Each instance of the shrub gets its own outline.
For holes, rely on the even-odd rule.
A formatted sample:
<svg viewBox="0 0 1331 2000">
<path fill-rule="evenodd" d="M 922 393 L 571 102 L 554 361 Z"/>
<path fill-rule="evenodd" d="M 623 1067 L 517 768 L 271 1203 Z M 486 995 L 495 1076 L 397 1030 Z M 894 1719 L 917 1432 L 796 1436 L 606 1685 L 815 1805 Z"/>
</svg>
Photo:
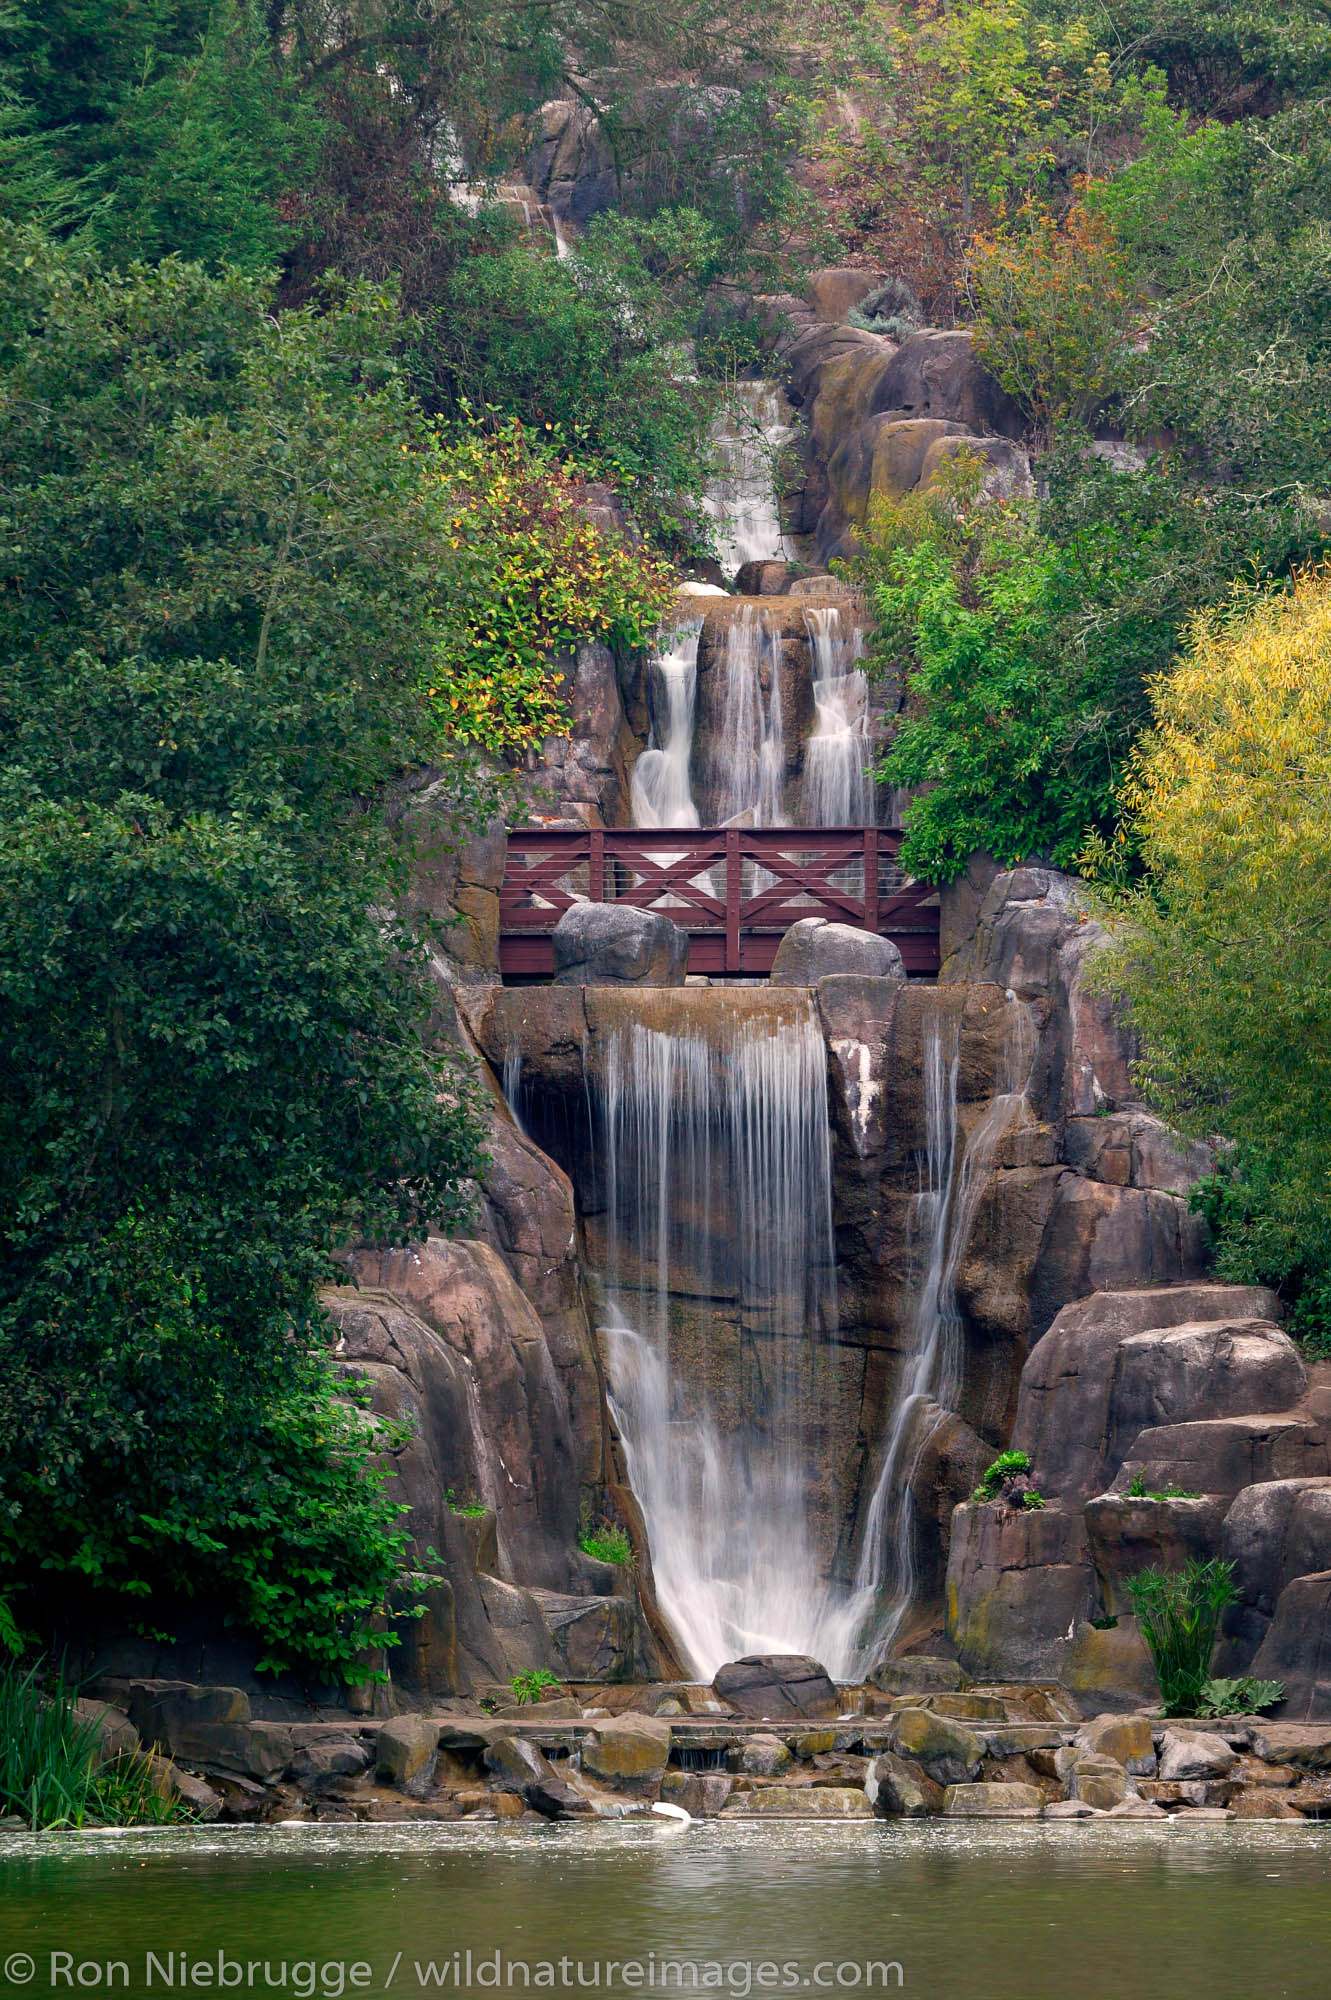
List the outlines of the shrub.
<svg viewBox="0 0 1331 2000">
<path fill-rule="evenodd" d="M 561 1686 L 558 1676 L 546 1669 L 540 1668 L 517 1674 L 510 1679 L 510 1686 L 515 1700 L 520 1706 L 539 1702 L 545 1693 Z"/>
<path fill-rule="evenodd" d="M 191 1818 L 189 1810 L 163 1786 L 156 1761 L 151 1755 L 123 1753 L 105 1765 L 101 1758 L 101 1739 L 96 1723 L 79 1719 L 72 1694 L 59 1680 L 45 1687 L 38 1665 L 23 1671 L 15 1661 L 0 1667 L 0 1813 L 20 1814 L 33 1829 L 103 1825 L 157 1824 Z"/>
<path fill-rule="evenodd" d="M 1331 1124 L 1331 1080 L 1324 1055 L 1331 1029 L 1331 938 L 1327 933 L 1325 884 L 1331 873 L 1331 572 L 1306 573 L 1287 594 L 1237 593 L 1221 616 L 1195 627 L 1183 661 L 1151 687 L 1154 726 L 1142 740 L 1125 794 L 1130 834 L 1140 852 L 1146 880 L 1110 908 L 1118 935 L 1104 978 L 1125 1003 L 1143 1044 L 1140 1074 L 1155 1103 L 1188 1135 L 1220 1142 L 1220 1167 L 1196 1198 L 1217 1236 L 1217 1267 L 1225 1278 L 1278 1284 L 1291 1297 L 1297 1331 L 1324 1340 L 1331 1292 L 1331 1195 L 1326 1172 L 1326 1133 Z"/>
<path fill-rule="evenodd" d="M 633 1559 L 632 1545 L 627 1531 L 619 1524 L 609 1524 L 583 1533 L 579 1538 L 580 1549 L 597 1560 L 619 1566 L 631 1563 Z"/>
<path fill-rule="evenodd" d="M 974 1490 L 972 1498 L 975 1503 L 999 1502 L 1020 1509 L 1034 1511 L 1043 1509 L 1045 1502 L 1030 1480 L 1030 1460 L 1027 1454 L 1018 1450 L 1009 1450 L 1002 1453 L 987 1469 L 980 1484 Z"/>
<path fill-rule="evenodd" d="M 1126 1586 L 1154 1664 L 1166 1715 L 1195 1715 L 1207 1680 L 1221 1614 L 1239 1595 L 1233 1580 L 1233 1563 L 1215 1557 L 1206 1561 L 1191 1559 L 1181 1572 L 1167 1572 L 1154 1565 L 1126 1579 Z"/>
<path fill-rule="evenodd" d="M 1258 1713 L 1279 1703 L 1284 1698 L 1285 1684 L 1279 1681 L 1240 1677 L 1229 1679 L 1207 1679 L 1200 1692 L 1196 1713 L 1203 1717 L 1218 1717 L 1235 1714 Z"/>
</svg>

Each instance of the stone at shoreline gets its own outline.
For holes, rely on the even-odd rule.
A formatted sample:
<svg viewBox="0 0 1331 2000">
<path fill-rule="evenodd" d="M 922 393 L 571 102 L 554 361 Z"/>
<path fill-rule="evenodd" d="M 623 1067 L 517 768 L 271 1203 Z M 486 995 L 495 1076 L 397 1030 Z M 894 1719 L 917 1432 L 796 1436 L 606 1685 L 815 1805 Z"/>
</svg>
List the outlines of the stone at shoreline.
<svg viewBox="0 0 1331 2000">
<path fill-rule="evenodd" d="M 144 1680 L 131 1683 L 128 1700 L 128 1718 L 143 1743 L 173 1757 L 206 1759 L 213 1743 L 208 1734 L 220 1725 L 248 1724 L 251 1713 L 249 1698 L 239 1687 L 203 1686 L 178 1681 Z"/>
<path fill-rule="evenodd" d="M 224 1802 L 220 1793 L 205 1781 L 194 1774 L 182 1770 L 168 1760 L 159 1767 L 158 1773 L 168 1791 L 188 1807 L 198 1820 L 206 1822 L 218 1819 L 222 1813 Z"/>
<path fill-rule="evenodd" d="M 1162 1737 L 1158 1776 L 1162 1782 L 1226 1778 L 1234 1766 L 1238 1758 L 1224 1737 L 1200 1730 L 1182 1732 L 1166 1728 Z"/>
<path fill-rule="evenodd" d="M 73 1710 L 76 1721 L 81 1725 L 96 1729 L 99 1762 L 106 1765 L 121 1755 L 137 1752 L 141 1746 L 140 1734 L 124 1710 L 106 1701 L 84 1697 L 74 1701 Z"/>
<path fill-rule="evenodd" d="M 897 1754 L 915 1759 L 936 1784 L 949 1786 L 973 1780 L 983 1762 L 985 1746 L 981 1738 L 963 1724 L 922 1709 L 907 1709 L 897 1717 L 893 1732 L 894 1744 Z"/>
<path fill-rule="evenodd" d="M 590 1815 L 593 1810 L 591 1802 L 563 1780 L 538 1746 L 526 1739 L 496 1729 L 485 1749 L 483 1760 L 487 1769 L 499 1780 L 503 1789 L 517 1791 L 529 1806 L 548 1819 Z"/>
<path fill-rule="evenodd" d="M 661 1784 L 661 1797 L 663 1801 L 676 1804 L 696 1818 L 713 1817 L 721 1812 L 731 1795 L 734 1783 L 729 1773 L 693 1772 L 671 1769 L 664 1773 Z"/>
<path fill-rule="evenodd" d="M 865 1792 L 875 1811 L 882 1816 L 917 1817 L 935 1815 L 942 1810 L 942 1789 L 920 1769 L 895 1754 L 888 1752 L 873 1760 L 866 1775 Z"/>
<path fill-rule="evenodd" d="M 1120 1617 L 1112 1627 L 1095 1626 L 1084 1620 L 1076 1627 L 1072 1647 L 1063 1670 L 1064 1681 L 1071 1694 L 1094 1715 L 1113 1708 L 1129 1711 L 1159 1703 L 1159 1690 L 1154 1668 L 1135 1618 Z"/>
<path fill-rule="evenodd" d="M 722 1817 L 769 1817 L 832 1818 L 871 1818 L 873 1809 L 863 1789 L 847 1787 L 769 1784 L 731 1797 L 724 1809 Z"/>
<path fill-rule="evenodd" d="M 380 1776 L 400 1788 L 415 1780 L 426 1779 L 432 1774 L 439 1747 L 440 1734 L 438 1723 L 422 1716 L 406 1715 L 391 1719 L 379 1729 L 375 1745 L 375 1767 Z"/>
<path fill-rule="evenodd" d="M 1099 1809 L 1080 1799 L 1054 1800 L 1046 1805 L 1044 1815 L 1046 1819 L 1065 1820 L 1087 1820 L 1105 1816 Z"/>
<path fill-rule="evenodd" d="M 943 1798 L 943 1815 L 950 1817 L 983 1818 L 1035 1818 L 1041 1816 L 1045 1808 L 1044 1796 L 1036 1785 L 1021 1783 L 995 1783 L 971 1784 L 953 1783 L 946 1787 Z"/>
<path fill-rule="evenodd" d="M 672 1733 L 668 1719 L 629 1713 L 597 1722 L 583 1740 L 582 1759 L 583 1769 L 602 1781 L 639 1790 L 657 1785 L 670 1757 Z"/>
<path fill-rule="evenodd" d="M 790 1768 L 792 1757 L 788 1746 L 777 1736 L 760 1732 L 749 1736 L 741 1751 L 740 1768 L 745 1773 L 765 1777 L 776 1777 Z"/>
<path fill-rule="evenodd" d="M 1122 1765 L 1108 1757 L 1081 1756 L 1073 1766 L 1069 1779 L 1071 1795 L 1101 1810 L 1108 1811 L 1121 1804 L 1127 1795 L 1127 1775 Z"/>
<path fill-rule="evenodd" d="M 770 984 L 777 986 L 812 986 L 825 976 L 845 974 L 899 980 L 907 978 L 900 949 L 890 939 L 820 917 L 801 918 L 786 931 L 777 948 L 770 975 Z"/>
<path fill-rule="evenodd" d="M 959 1663 L 945 1658 L 921 1655 L 907 1655 L 879 1663 L 868 1675 L 869 1684 L 883 1692 L 894 1695 L 953 1691 L 961 1688 L 963 1676 Z"/>
<path fill-rule="evenodd" d="M 343 1737 L 333 1737 L 300 1746 L 295 1750 L 290 1767 L 290 1775 L 293 1781 L 304 1787 L 316 1789 L 329 1782 L 359 1775 L 369 1768 L 372 1761 L 371 1753 L 365 1744 L 350 1735 Z"/>
<path fill-rule="evenodd" d="M 1258 1721 L 1251 1728 L 1251 1744 L 1254 1754 L 1268 1765 L 1296 1767 L 1302 1769 L 1331 1770 L 1331 1725 L 1301 1724 L 1278 1721 Z"/>
<path fill-rule="evenodd" d="M 1280 1591 L 1271 1625 L 1248 1670 L 1256 1677 L 1282 1680 L 1286 1688 L 1283 1712 L 1292 1722 L 1331 1716 L 1331 1569 L 1294 1578 Z"/>
<path fill-rule="evenodd" d="M 741 1714 L 759 1719 L 782 1721 L 794 1716 L 833 1720 L 840 1711 L 840 1700 L 835 1686 L 822 1664 L 806 1656 L 746 1656 L 723 1666 L 712 1681 L 716 1695 Z"/>
<path fill-rule="evenodd" d="M 1086 1721 L 1078 1731 L 1074 1742 L 1078 1749 L 1090 1755 L 1112 1758 L 1133 1776 L 1152 1776 L 1156 1769 L 1157 1761 L 1150 1721 L 1145 1715 L 1102 1714 Z"/>
<path fill-rule="evenodd" d="M 621 903 L 576 903 L 561 916 L 553 931 L 554 985 L 682 986 L 687 972 L 689 942 L 687 934 L 659 911 L 642 910 Z"/>
</svg>

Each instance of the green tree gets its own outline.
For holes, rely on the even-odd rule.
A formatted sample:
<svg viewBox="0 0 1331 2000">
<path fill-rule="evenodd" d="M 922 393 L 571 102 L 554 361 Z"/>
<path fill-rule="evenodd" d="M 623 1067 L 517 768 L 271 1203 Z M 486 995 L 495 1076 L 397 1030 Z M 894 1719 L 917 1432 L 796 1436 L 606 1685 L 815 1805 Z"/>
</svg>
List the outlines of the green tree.
<svg viewBox="0 0 1331 2000">
<path fill-rule="evenodd" d="M 1196 626 L 1180 665 L 1152 685 L 1153 725 L 1141 740 L 1126 792 L 1129 826 L 1146 870 L 1143 885 L 1117 899 L 1117 942 L 1106 974 L 1127 1003 L 1144 1045 L 1143 1077 L 1153 1098 L 1181 1130 L 1220 1143 L 1221 1170 L 1204 1199 L 1220 1231 L 1219 1267 L 1225 1276 L 1279 1283 L 1296 1308 L 1295 1323 L 1325 1339 L 1331 1328 L 1331 1180 L 1325 1140 L 1331 1115 L 1331 937 L 1325 888 L 1331 866 L 1331 578 L 1309 572 L 1286 595 L 1237 597 L 1225 614 Z M 1111 859 L 1101 848 L 1097 863 L 1110 873 Z"/>
<path fill-rule="evenodd" d="M 1047 495 L 1038 503 L 993 505 L 961 483 L 878 510 L 861 566 L 877 615 L 873 662 L 905 680 L 906 704 L 881 769 L 885 779 L 913 790 L 903 861 L 926 880 L 950 880 L 981 847 L 1009 865 L 1035 854 L 1069 867 L 1094 829 L 1111 834 L 1119 815 L 1117 791 L 1133 741 L 1149 715 L 1149 678 L 1167 667 L 1191 612 L 1220 595 L 1245 564 L 1280 569 L 1294 547 L 1294 522 L 1279 507 L 1254 506 L 1245 496 L 1199 493 L 1163 467 L 1129 477 L 1070 445 L 1046 463 Z"/>
<path fill-rule="evenodd" d="M 431 996 L 422 944 L 388 914 L 403 865 L 372 802 L 386 777 L 442 748 L 426 690 L 440 670 L 435 626 L 448 563 L 446 494 L 395 363 L 399 326 L 389 301 L 355 290 L 335 309 L 269 318 L 262 284 L 171 262 L 116 275 L 11 232 L 0 264 L 0 400 L 7 416 L 0 482 L 4 582 L 0 602 L 0 877 L 7 915 L 0 947 L 0 1383 L 0 1573 L 38 1601 L 59 1576 L 124 1596 L 156 1627 L 190 1594 L 258 1631 L 272 1661 L 350 1667 L 401 1561 L 394 1514 L 379 1492 L 361 1420 L 333 1400 L 315 1295 L 349 1234 L 394 1238 L 461 1213 L 477 1132 L 449 1058 L 422 1041 Z"/>
</svg>

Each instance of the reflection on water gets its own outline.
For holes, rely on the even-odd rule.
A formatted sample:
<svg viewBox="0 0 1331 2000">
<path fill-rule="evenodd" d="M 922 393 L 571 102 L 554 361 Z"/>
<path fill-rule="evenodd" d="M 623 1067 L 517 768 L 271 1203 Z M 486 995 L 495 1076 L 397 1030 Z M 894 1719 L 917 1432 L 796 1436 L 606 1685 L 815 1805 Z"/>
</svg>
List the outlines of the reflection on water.
<svg viewBox="0 0 1331 2000">
<path fill-rule="evenodd" d="M 286 1991 L 299 1993 L 312 1964 L 315 1994 L 332 1993 L 345 1967 L 365 1968 L 344 1989 L 375 1993 L 491 1989 L 494 1951 L 501 1952 L 498 1991 L 524 1990 L 521 1968 L 545 1967 L 556 1990 L 619 1993 L 710 1986 L 718 1990 L 898 1990 L 894 1977 L 865 1980 L 864 1966 L 901 1964 L 903 1991 L 968 2000 L 1251 2000 L 1270 1993 L 1305 2000 L 1326 1993 L 1331 1830 L 1320 1826 L 1020 1825 L 695 1826 L 679 1832 L 646 1822 L 573 1829 L 529 1826 L 245 1829 L 91 1837 L 0 1838 L 0 1970 L 29 1953 L 35 1971 L 6 1988 L 40 1994 L 76 1989 L 50 1980 L 50 1952 L 68 1953 L 74 1966 L 120 1961 L 130 1967 L 130 1995 L 216 1988 L 219 1951 L 226 1985 L 264 1992 L 264 1968 L 287 1967 Z M 697 1970 L 659 1978 L 665 1964 Z"/>
</svg>

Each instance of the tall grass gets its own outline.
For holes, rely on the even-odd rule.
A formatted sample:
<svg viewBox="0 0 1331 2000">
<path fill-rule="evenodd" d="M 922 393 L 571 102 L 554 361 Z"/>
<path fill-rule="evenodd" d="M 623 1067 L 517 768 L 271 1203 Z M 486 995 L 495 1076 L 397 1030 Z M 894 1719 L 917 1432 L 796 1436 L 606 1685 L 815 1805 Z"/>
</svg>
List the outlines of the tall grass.
<svg viewBox="0 0 1331 2000">
<path fill-rule="evenodd" d="M 103 1764 L 100 1732 L 96 1723 L 79 1717 L 73 1694 L 58 1680 L 44 1686 L 39 1665 L 25 1671 L 13 1661 L 0 1667 L 0 1813 L 21 1815 L 33 1829 L 111 1825 L 158 1824 L 187 1819 L 191 1814 L 163 1783 L 162 1764 L 150 1753 L 123 1753 Z"/>
<path fill-rule="evenodd" d="M 1154 1566 L 1126 1579 L 1126 1586 L 1154 1664 L 1166 1715 L 1196 1715 L 1210 1674 L 1210 1663 L 1222 1611 L 1237 1598 L 1232 1563 L 1215 1557 L 1209 1561 L 1190 1560 L 1180 1572 L 1168 1572 Z"/>
</svg>

